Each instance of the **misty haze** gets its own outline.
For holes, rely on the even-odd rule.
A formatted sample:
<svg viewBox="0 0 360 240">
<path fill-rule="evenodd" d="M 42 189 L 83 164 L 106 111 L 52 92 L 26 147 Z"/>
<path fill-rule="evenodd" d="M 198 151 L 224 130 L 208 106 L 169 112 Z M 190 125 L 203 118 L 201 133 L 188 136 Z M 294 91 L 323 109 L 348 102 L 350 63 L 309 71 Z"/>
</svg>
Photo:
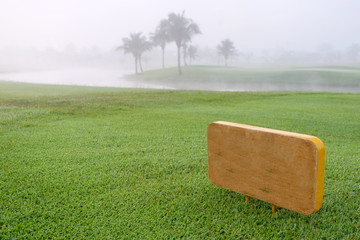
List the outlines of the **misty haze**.
<svg viewBox="0 0 360 240">
<path fill-rule="evenodd" d="M 345 6 L 341 1 L 300 1 L 250 1 L 227 1 L 219 5 L 214 2 L 206 2 L 206 12 L 202 2 L 137 1 L 122 3 L 107 0 L 105 4 L 97 1 L 64 1 L 53 3 L 46 1 L 3 1 L 0 11 L 0 30 L 2 34 L 0 41 L 0 79 L 6 81 L 74 85 L 138 88 L 214 90 L 225 91 L 315 91 L 360 92 L 360 34 L 356 29 L 359 18 L 355 10 L 359 4 L 355 1 Z M 169 22 L 172 13 L 190 21 L 197 29 L 189 29 L 189 35 L 179 42 L 170 37 L 160 35 L 165 32 L 164 22 Z M 150 45 L 142 50 L 139 60 L 130 49 L 123 49 L 124 39 L 131 40 L 136 35 Z"/>
<path fill-rule="evenodd" d="M 0 239 L 310 239 L 360 239 L 360 110 L 360 0 L 68 0 L 0 0 Z"/>
</svg>

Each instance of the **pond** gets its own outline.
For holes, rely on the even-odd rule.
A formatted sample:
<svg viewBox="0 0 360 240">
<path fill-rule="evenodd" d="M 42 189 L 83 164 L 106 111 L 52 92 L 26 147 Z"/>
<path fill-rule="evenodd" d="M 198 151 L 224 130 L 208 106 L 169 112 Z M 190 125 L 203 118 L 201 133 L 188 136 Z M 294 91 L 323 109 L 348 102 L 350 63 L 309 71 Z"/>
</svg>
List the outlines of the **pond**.
<svg viewBox="0 0 360 240">
<path fill-rule="evenodd" d="M 360 93 L 360 84 L 356 85 L 313 83 L 306 82 L 302 83 L 296 82 L 274 82 L 266 80 L 253 82 L 249 81 L 190 81 L 157 81 L 147 82 L 139 80 L 130 80 L 125 78 L 124 75 L 134 73 L 130 70 L 126 70 L 109 68 L 75 68 L 73 69 L 64 69 L 40 71 L 24 71 L 0 73 L 0 80 L 19 82 L 47 84 L 68 85 L 127 88 L 172 89 L 198 90 L 217 91 L 299 91 L 322 92 L 320 91 L 331 92 Z"/>
<path fill-rule="evenodd" d="M 65 85 L 90 86 L 103 87 L 135 88 L 143 88 L 164 89 L 165 87 L 154 84 L 143 83 L 126 80 L 123 76 L 126 74 L 131 74 L 132 72 L 126 70 L 116 69 L 82 68 L 76 68 L 74 69 L 61 69 L 57 70 L 35 71 L 26 71 L 12 72 L 0 73 L 0 80 L 9 81 L 31 83 Z"/>
</svg>

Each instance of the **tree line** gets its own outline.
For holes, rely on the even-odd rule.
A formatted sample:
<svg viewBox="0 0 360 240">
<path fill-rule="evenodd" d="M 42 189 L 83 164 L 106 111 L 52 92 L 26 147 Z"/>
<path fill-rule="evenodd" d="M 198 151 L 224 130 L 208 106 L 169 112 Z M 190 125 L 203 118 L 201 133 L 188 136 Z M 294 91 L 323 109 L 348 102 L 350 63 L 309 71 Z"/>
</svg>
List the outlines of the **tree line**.
<svg viewBox="0 0 360 240">
<path fill-rule="evenodd" d="M 135 70 L 136 74 L 139 70 L 143 72 L 141 61 L 141 57 L 143 53 L 152 49 L 152 47 L 159 46 L 162 51 L 162 68 L 165 68 L 165 49 L 168 43 L 173 42 L 176 44 L 177 50 L 177 60 L 178 74 L 182 75 L 181 62 L 181 51 L 183 56 L 184 65 L 187 65 L 186 59 L 189 58 L 189 63 L 191 66 L 191 60 L 197 57 L 197 49 L 194 45 L 189 45 L 193 36 L 201 33 L 199 26 L 192 19 L 185 17 L 185 10 L 181 13 L 170 13 L 166 19 L 162 19 L 156 28 L 154 32 L 150 34 L 149 41 L 141 32 L 135 33 L 131 33 L 130 36 L 122 39 L 123 43 L 117 50 L 123 50 L 125 54 L 132 54 L 134 58 Z M 236 54 L 236 50 L 233 43 L 230 39 L 226 39 L 221 41 L 217 48 L 218 53 L 224 57 L 225 61 L 225 65 L 227 65 L 227 61 L 229 57 Z"/>
</svg>

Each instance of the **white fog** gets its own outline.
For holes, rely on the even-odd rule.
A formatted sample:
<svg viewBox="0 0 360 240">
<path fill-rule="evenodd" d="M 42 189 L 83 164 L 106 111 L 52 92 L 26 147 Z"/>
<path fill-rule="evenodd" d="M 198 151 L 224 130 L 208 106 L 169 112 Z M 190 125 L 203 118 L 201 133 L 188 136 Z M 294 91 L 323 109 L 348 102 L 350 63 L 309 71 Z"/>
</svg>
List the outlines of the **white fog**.
<svg viewBox="0 0 360 240">
<path fill-rule="evenodd" d="M 360 34 L 359 30 L 360 18 L 358 12 L 360 5 L 359 1 L 322 0 L 316 1 L 274 0 L 238 1 L 234 0 L 220 1 L 170 1 L 160 0 L 148 1 L 144 0 L 128 1 L 83 1 L 7 0 L 2 0 L 0 4 L 0 80 L 39 83 L 114 87 L 166 88 L 218 90 L 318 90 L 316 83 L 308 82 L 315 77 L 313 71 L 303 77 L 307 87 L 291 84 L 286 84 L 279 88 L 275 81 L 261 83 L 238 83 L 217 81 L 204 85 L 195 81 L 179 82 L 175 84 L 129 80 L 125 75 L 134 74 L 134 60 L 132 55 L 116 49 L 123 44 L 123 39 L 134 33 L 140 33 L 148 39 L 162 19 L 166 19 L 169 13 L 184 13 L 185 17 L 192 19 L 200 27 L 201 33 L 193 37 L 190 42 L 198 51 L 191 65 L 198 66 L 224 66 L 224 60 L 217 50 L 218 44 L 225 39 L 231 39 L 236 49 L 236 53 L 228 59 L 227 65 L 237 69 L 289 71 L 299 68 L 333 66 L 346 66 L 346 68 L 326 69 L 322 71 L 348 72 L 347 67 L 353 67 L 354 74 L 348 92 L 352 89 L 360 70 L 356 69 L 360 62 Z M 141 56 L 143 71 L 161 69 L 161 49 L 155 46 Z M 166 44 L 164 59 L 167 68 L 177 67 L 177 49 L 173 41 Z M 325 85 L 319 90 L 343 91 L 341 87 L 329 90 Z M 321 78 L 322 74 L 315 74 L 317 78 Z M 360 88 L 359 83 L 355 82 L 356 87 Z"/>
</svg>

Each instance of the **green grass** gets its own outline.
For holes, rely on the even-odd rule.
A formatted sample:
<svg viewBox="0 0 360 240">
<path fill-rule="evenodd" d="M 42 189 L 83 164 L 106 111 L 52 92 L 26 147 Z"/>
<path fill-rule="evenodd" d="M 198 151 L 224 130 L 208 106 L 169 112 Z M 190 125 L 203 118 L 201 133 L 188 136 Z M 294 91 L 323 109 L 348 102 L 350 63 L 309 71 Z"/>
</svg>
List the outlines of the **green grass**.
<svg viewBox="0 0 360 240">
<path fill-rule="evenodd" d="M 360 89 L 360 67 L 325 66 L 315 67 L 267 69 L 251 69 L 228 67 L 204 66 L 191 66 L 183 68 L 183 75 L 178 76 L 177 72 L 177 68 L 169 68 L 162 70 L 157 70 L 149 71 L 136 75 L 129 75 L 127 78 L 144 82 L 164 85 L 170 87 L 178 87 L 182 85 L 191 83 L 196 84 L 225 83 L 229 84 L 240 83 L 271 83 L 282 84 L 286 83 L 295 84 L 308 84 L 344 86 L 350 86 Z"/>
<path fill-rule="evenodd" d="M 0 82 L 0 239 L 71 239 L 75 238 L 144 239 L 184 238 L 191 239 L 360 239 L 360 94 L 270 92 L 262 93 L 138 90 L 35 85 Z M 206 128 L 209 123 L 218 120 L 230 121 L 308 134 L 318 136 L 326 145 L 325 183 L 323 207 L 319 212 L 309 216 L 304 216 L 281 208 L 272 217 L 270 204 L 252 199 L 249 204 L 244 204 L 244 196 L 212 185 L 207 176 Z"/>
</svg>

